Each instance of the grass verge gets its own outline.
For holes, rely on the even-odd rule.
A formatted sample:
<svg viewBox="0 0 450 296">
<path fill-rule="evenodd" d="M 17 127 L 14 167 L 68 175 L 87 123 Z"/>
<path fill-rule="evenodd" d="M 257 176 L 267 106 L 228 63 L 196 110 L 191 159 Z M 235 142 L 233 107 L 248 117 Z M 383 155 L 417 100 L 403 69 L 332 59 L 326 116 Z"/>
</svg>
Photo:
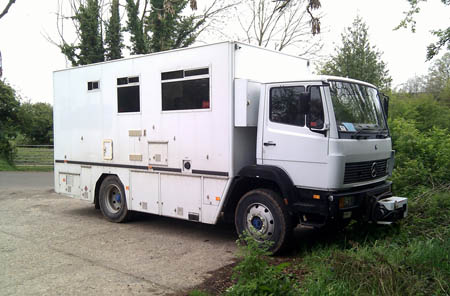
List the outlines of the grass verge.
<svg viewBox="0 0 450 296">
<path fill-rule="evenodd" d="M 330 235 L 317 232 L 303 241 L 296 253 L 282 259 L 283 264 L 254 252 L 250 249 L 244 249 L 245 253 L 234 270 L 234 282 L 230 276 L 227 283 L 220 279 L 226 287 L 221 289 L 222 293 L 217 293 L 210 287 L 200 286 L 189 295 L 276 295 L 275 290 L 286 288 L 287 294 L 291 292 L 298 295 L 450 295 L 450 184 L 409 199 L 409 216 L 398 224 L 387 226 L 354 223 L 344 230 Z M 208 280 L 210 286 L 215 282 L 214 276 Z M 227 267 L 230 272 L 233 267 Z M 290 285 L 293 289 L 287 289 Z"/>
<path fill-rule="evenodd" d="M 36 171 L 49 172 L 54 170 L 54 168 L 51 164 L 51 166 L 48 165 L 44 166 L 37 165 L 27 166 L 28 165 L 20 166 L 14 166 L 10 164 L 5 160 L 1 158 L 0 159 L 0 171 Z"/>
<path fill-rule="evenodd" d="M 305 249 L 301 255 L 303 256 L 302 266 L 309 271 L 301 285 L 302 294 L 307 295 L 450 295 L 450 289 L 450 195 L 448 191 L 430 192 L 410 201 L 409 215 L 400 225 L 386 228 L 372 228 L 355 224 L 339 235 L 334 243 L 323 243 L 313 249 Z"/>
</svg>

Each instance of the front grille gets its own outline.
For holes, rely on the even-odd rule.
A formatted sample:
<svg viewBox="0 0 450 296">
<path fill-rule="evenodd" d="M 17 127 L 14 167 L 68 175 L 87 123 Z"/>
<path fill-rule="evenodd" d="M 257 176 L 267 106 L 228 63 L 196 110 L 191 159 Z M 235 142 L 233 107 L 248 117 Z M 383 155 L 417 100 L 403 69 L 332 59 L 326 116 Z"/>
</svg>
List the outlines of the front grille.
<svg viewBox="0 0 450 296">
<path fill-rule="evenodd" d="M 386 167 L 387 169 L 387 159 L 382 160 L 370 161 L 363 162 L 346 163 L 345 167 L 344 184 L 355 183 L 359 182 L 368 181 L 386 176 L 387 174 Z"/>
</svg>

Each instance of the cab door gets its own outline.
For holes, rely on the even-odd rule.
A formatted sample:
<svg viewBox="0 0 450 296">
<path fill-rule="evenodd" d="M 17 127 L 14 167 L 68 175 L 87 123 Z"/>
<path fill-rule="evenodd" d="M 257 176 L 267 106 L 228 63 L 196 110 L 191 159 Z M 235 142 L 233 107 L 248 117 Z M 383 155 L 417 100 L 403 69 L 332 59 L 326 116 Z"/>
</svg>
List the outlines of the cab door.
<svg viewBox="0 0 450 296">
<path fill-rule="evenodd" d="M 262 142 L 262 164 L 276 166 L 285 170 L 297 186 L 316 188 L 323 188 L 323 181 L 326 177 L 326 168 L 328 149 L 328 131 L 317 132 L 318 128 L 328 126 L 328 117 L 326 112 L 323 88 L 318 85 L 298 84 L 289 84 L 267 85 L 265 96 Z M 310 104 L 303 103 L 301 97 L 303 92 L 311 92 Z M 310 112 L 303 112 L 307 105 Z"/>
</svg>

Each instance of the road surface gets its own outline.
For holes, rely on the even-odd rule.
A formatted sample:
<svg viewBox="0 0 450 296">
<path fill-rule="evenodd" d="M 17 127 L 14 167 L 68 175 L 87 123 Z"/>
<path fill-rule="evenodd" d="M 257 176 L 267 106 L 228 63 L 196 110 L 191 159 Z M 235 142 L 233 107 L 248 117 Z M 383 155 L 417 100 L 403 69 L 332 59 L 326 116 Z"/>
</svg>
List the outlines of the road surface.
<svg viewBox="0 0 450 296">
<path fill-rule="evenodd" d="M 208 273 L 232 262 L 236 251 L 235 242 L 236 236 L 232 226 L 214 226 L 148 215 L 140 215 L 133 221 L 123 224 L 110 223 L 103 218 L 100 211 L 94 209 L 92 204 L 59 195 L 53 192 L 53 173 L 35 172 L 0 172 L 0 295 L 165 295 L 184 290 L 201 283 Z"/>
</svg>

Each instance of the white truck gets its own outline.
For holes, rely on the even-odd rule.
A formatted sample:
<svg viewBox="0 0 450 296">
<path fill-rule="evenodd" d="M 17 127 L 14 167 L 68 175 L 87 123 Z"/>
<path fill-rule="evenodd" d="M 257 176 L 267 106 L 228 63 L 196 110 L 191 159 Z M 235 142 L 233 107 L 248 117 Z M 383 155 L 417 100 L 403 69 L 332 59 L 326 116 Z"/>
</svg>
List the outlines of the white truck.
<svg viewBox="0 0 450 296">
<path fill-rule="evenodd" d="M 215 44 L 167 51 L 67 69 L 54 72 L 54 122 L 55 192 L 92 202 L 112 222 L 125 222 L 132 210 L 210 224 L 214 224 L 222 217 L 228 221 L 234 221 L 238 234 L 247 233 L 259 240 L 271 240 L 271 252 L 277 252 L 285 246 L 294 227 L 299 224 L 315 227 L 333 226 L 342 228 L 351 218 L 388 224 L 407 214 L 407 198 L 391 196 L 391 182 L 386 180 L 393 170 L 394 158 L 383 102 L 376 87 L 364 82 L 339 77 L 313 76 L 307 73 L 306 61 L 290 55 L 236 42 L 224 42 Z"/>
</svg>

